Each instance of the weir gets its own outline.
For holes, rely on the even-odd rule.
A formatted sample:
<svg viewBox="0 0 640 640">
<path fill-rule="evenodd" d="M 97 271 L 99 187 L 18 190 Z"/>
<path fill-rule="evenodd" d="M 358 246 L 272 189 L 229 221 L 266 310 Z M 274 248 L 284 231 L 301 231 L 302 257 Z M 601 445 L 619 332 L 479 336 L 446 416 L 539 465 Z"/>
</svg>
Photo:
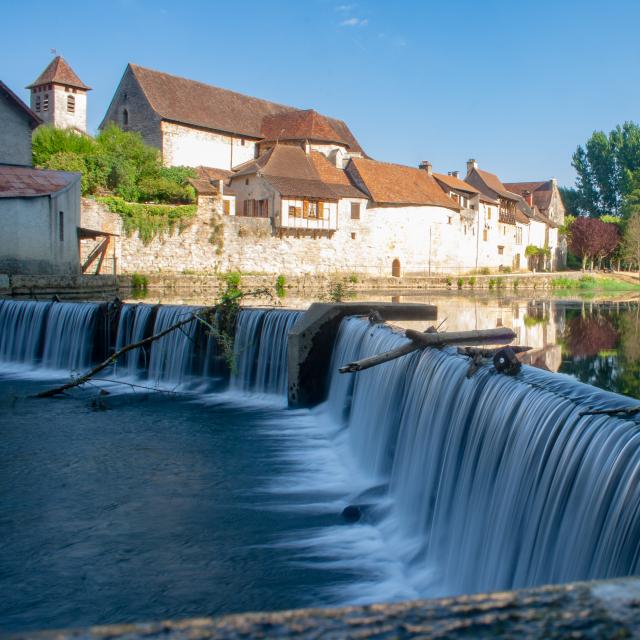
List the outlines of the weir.
<svg viewBox="0 0 640 640">
<path fill-rule="evenodd" d="M 536 587 L 545 584 L 636 575 L 640 569 L 640 418 L 585 415 L 585 411 L 629 407 L 630 399 L 578 383 L 567 377 L 526 367 L 515 378 L 498 375 L 488 366 L 467 379 L 468 361 L 451 349 L 426 349 L 356 374 L 338 374 L 340 365 L 401 346 L 407 339 L 385 326 L 352 317 L 338 320 L 339 331 L 325 373 L 326 400 L 309 414 L 338 427 L 335 446 L 345 447 L 344 457 L 377 490 L 354 501 L 405 566 L 402 579 L 422 598 Z M 239 313 L 235 346 L 237 370 L 230 373 L 212 337 L 197 323 L 158 340 L 149 350 L 133 352 L 115 367 L 113 375 L 173 388 L 202 388 L 286 397 L 292 345 L 303 336 L 305 317 L 298 311 L 251 309 Z M 194 310 L 190 307 L 153 307 L 146 305 L 123 305 L 111 340 L 104 306 L 91 304 L 26 302 L 0 301 L 0 368 L 35 367 L 70 372 L 88 367 L 109 338 L 114 347 L 155 333 Z"/>
</svg>

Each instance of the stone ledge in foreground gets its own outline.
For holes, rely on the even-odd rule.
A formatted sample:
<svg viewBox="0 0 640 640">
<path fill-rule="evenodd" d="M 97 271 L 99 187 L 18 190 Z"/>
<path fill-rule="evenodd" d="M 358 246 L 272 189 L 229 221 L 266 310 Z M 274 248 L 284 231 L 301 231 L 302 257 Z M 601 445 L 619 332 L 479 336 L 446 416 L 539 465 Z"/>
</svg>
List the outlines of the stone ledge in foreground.
<svg viewBox="0 0 640 640">
<path fill-rule="evenodd" d="M 163 638 L 173 640 L 261 638 L 331 639 L 346 638 L 487 638 L 640 638 L 640 578 L 626 578 L 613 580 L 574 583 L 514 591 L 397 603 L 322 609 L 303 609 L 291 611 L 238 614 L 219 617 L 140 624 L 115 625 L 58 631 L 30 632 L 13 635 L 12 639 L 63 640 L 75 638 L 130 640 Z"/>
</svg>

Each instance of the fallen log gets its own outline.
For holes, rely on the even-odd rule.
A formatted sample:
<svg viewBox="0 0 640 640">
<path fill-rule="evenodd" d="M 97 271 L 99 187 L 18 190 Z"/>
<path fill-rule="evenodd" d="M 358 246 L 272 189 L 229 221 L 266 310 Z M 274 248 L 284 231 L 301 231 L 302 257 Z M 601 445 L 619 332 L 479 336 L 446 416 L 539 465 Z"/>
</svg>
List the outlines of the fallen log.
<svg viewBox="0 0 640 640">
<path fill-rule="evenodd" d="M 633 407 L 614 409 L 590 410 L 583 411 L 579 413 L 580 416 L 593 415 L 604 415 L 615 416 L 619 415 L 632 416 L 640 413 L 640 406 L 635 406 Z"/>
<path fill-rule="evenodd" d="M 91 379 L 98 373 L 116 361 L 119 357 L 132 350 L 138 348 L 143 347 L 163 337 L 169 333 L 195 320 L 201 320 L 196 314 L 190 314 L 188 317 L 182 320 L 154 335 L 137 342 L 127 345 L 110 356 L 105 360 L 84 374 L 60 386 L 37 393 L 33 397 L 40 398 L 44 398 L 62 394 L 69 389 L 79 386 L 87 382 Z"/>
<path fill-rule="evenodd" d="M 434 331 L 421 332 L 409 329 L 405 331 L 405 335 L 412 341 L 390 351 L 349 363 L 339 368 L 339 373 L 348 373 L 360 371 L 385 363 L 426 347 L 439 347 L 466 342 L 476 344 L 484 342 L 509 342 L 516 337 L 515 333 L 507 328 L 492 329 L 458 332 L 438 333 Z"/>
<path fill-rule="evenodd" d="M 517 336 L 511 329 L 500 327 L 493 329 L 438 333 L 425 333 L 410 329 L 405 330 L 405 335 L 411 340 L 425 347 L 437 347 L 454 344 L 476 344 L 484 342 L 497 343 L 510 342 Z"/>
</svg>

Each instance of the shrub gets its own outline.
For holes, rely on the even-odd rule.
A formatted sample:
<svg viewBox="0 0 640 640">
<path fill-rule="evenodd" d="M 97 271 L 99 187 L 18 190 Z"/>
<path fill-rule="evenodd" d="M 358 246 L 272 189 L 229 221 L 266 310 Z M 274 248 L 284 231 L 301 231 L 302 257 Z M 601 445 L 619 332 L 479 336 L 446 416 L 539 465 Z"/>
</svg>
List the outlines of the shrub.
<svg viewBox="0 0 640 640">
<path fill-rule="evenodd" d="M 462 288 L 464 284 L 464 278 L 460 277 L 457 280 L 457 285 L 458 289 L 462 289 Z"/>
<path fill-rule="evenodd" d="M 352 284 L 357 284 L 358 282 L 358 276 L 355 274 L 350 274 L 349 278 L 349 282 Z"/>
<path fill-rule="evenodd" d="M 276 280 L 276 286 L 275 284 L 276 292 L 277 296 L 282 298 L 286 295 L 285 289 L 286 279 L 284 275 L 279 275 Z"/>
<path fill-rule="evenodd" d="M 148 287 L 148 280 L 147 276 L 136 273 L 133 273 L 131 277 L 131 284 L 134 290 L 141 290 L 146 291 Z"/>
<path fill-rule="evenodd" d="M 519 287 L 519 278 L 514 278 L 512 282 L 513 288 L 516 289 Z"/>
<path fill-rule="evenodd" d="M 449 288 L 452 285 L 453 281 L 451 277 L 447 276 L 446 279 L 446 284 Z"/>
<path fill-rule="evenodd" d="M 196 205 L 185 205 L 179 206 L 144 204 L 127 202 L 122 198 L 113 196 L 95 198 L 106 205 L 108 209 L 122 218 L 125 233 L 128 235 L 135 230 L 144 244 L 148 244 L 156 237 L 166 232 L 171 232 L 177 227 L 180 232 L 191 222 L 197 211 Z"/>
<path fill-rule="evenodd" d="M 475 285 L 477 280 L 475 276 L 472 276 L 468 278 L 468 282 L 469 286 L 473 288 Z"/>
<path fill-rule="evenodd" d="M 224 274 L 223 279 L 228 289 L 236 289 L 240 286 L 241 278 L 241 273 L 237 271 L 232 271 Z"/>
<path fill-rule="evenodd" d="M 488 281 L 488 285 L 489 289 L 494 289 L 497 283 L 497 279 L 495 278 L 490 278 Z"/>
<path fill-rule="evenodd" d="M 481 275 L 489 275 L 491 272 L 489 268 L 487 267 L 483 267 L 477 272 Z"/>
</svg>

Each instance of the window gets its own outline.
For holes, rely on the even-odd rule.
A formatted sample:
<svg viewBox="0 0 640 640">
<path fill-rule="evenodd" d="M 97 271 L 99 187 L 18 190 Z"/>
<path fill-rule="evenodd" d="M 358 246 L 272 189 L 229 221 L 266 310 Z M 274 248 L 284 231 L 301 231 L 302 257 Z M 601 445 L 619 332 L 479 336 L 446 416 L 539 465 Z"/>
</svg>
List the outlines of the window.
<svg viewBox="0 0 640 640">
<path fill-rule="evenodd" d="M 351 219 L 360 219 L 360 203 L 351 202 Z"/>
<path fill-rule="evenodd" d="M 245 185 L 249 185 L 249 180 L 247 177 L 245 180 Z"/>
<path fill-rule="evenodd" d="M 249 199 L 244 201 L 243 206 L 243 215 L 247 217 L 251 217 L 255 215 L 255 200 Z"/>
<path fill-rule="evenodd" d="M 223 199 L 223 213 L 226 215 L 230 215 L 231 209 L 231 201 L 227 199 Z"/>
<path fill-rule="evenodd" d="M 498 253 L 499 255 L 503 255 L 504 253 L 504 246 L 498 246 Z"/>
<path fill-rule="evenodd" d="M 242 138 L 240 142 L 241 146 L 245 146 L 245 140 L 243 139 Z"/>
<path fill-rule="evenodd" d="M 293 205 L 289 205 L 289 217 L 302 217 L 302 207 L 297 206 Z"/>
<path fill-rule="evenodd" d="M 36 96 L 35 101 L 35 108 L 36 112 L 40 112 L 41 108 L 41 98 L 40 96 Z"/>
<path fill-rule="evenodd" d="M 267 217 L 269 216 L 268 205 L 268 199 L 262 199 L 257 202 L 258 207 L 258 211 L 257 214 L 259 217 Z"/>
<path fill-rule="evenodd" d="M 318 216 L 318 203 L 314 202 L 309 202 L 307 208 L 307 217 L 310 218 L 317 218 Z"/>
<path fill-rule="evenodd" d="M 62 243 L 64 240 L 64 213 L 63 211 L 59 211 L 59 239 Z"/>
<path fill-rule="evenodd" d="M 452 223 L 452 217 L 450 216 L 448 216 L 448 224 L 451 225 Z"/>
<path fill-rule="evenodd" d="M 483 231 L 483 241 L 487 241 L 488 239 L 488 230 L 485 228 Z"/>
<path fill-rule="evenodd" d="M 325 219 L 329 219 L 330 215 L 330 207 L 326 202 L 323 206 L 322 213 L 322 218 Z"/>
<path fill-rule="evenodd" d="M 49 105 L 49 98 L 48 94 L 45 94 L 43 98 L 43 105 L 42 110 L 44 111 L 48 111 Z"/>
<path fill-rule="evenodd" d="M 450 192 L 450 195 L 451 197 L 454 201 L 459 203 L 460 201 L 460 195 L 454 192 Z"/>
<path fill-rule="evenodd" d="M 129 123 L 129 117 L 128 110 L 126 109 L 124 109 L 122 113 L 122 121 L 124 126 L 127 126 Z"/>
<path fill-rule="evenodd" d="M 487 219 L 490 220 L 491 220 L 491 207 L 487 207 Z"/>
<path fill-rule="evenodd" d="M 516 227 L 515 239 L 515 243 L 519 245 L 523 244 L 522 243 L 522 228 L 520 227 Z"/>
<path fill-rule="evenodd" d="M 70 113 L 75 113 L 75 96 L 71 95 L 67 95 L 67 111 Z"/>
<path fill-rule="evenodd" d="M 354 240 L 356 239 L 356 234 L 357 233 L 353 232 L 351 234 L 351 239 Z"/>
</svg>

